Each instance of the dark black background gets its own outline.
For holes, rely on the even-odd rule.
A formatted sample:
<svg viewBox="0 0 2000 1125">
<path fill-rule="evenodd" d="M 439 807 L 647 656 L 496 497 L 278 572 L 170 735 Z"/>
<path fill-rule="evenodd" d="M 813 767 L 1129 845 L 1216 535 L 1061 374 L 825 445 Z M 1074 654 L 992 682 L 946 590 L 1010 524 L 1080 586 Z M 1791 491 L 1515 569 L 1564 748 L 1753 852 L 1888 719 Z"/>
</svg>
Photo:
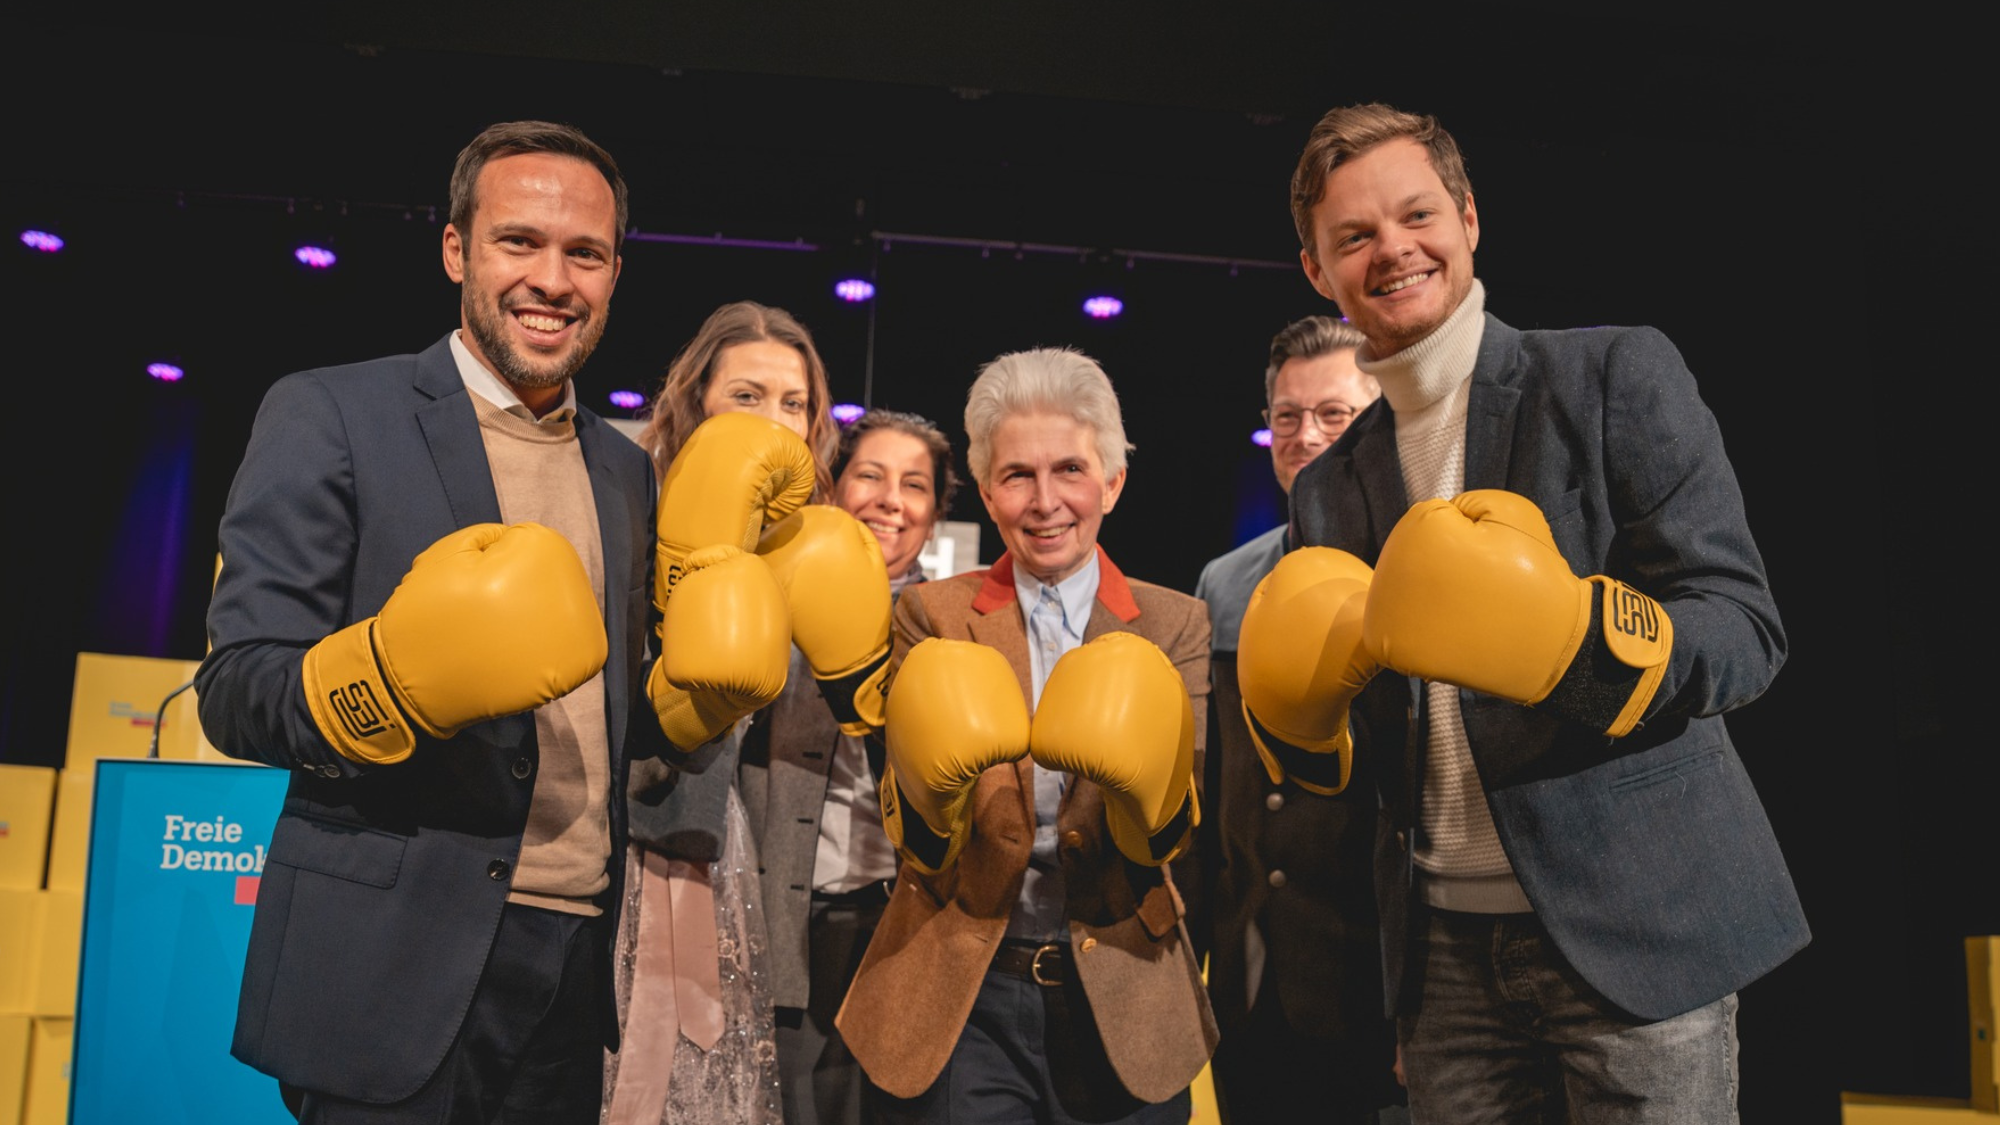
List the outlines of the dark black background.
<svg viewBox="0 0 2000 1125">
<path fill-rule="evenodd" d="M 1310 123 L 1333 104 L 1377 99 L 1440 115 L 1465 149 L 1483 224 L 1478 260 L 1491 311 L 1519 327 L 1653 323 L 1679 343 L 1722 425 L 1791 639 L 1791 659 L 1770 693 L 1729 720 L 1791 861 L 1816 937 L 1808 950 L 1743 994 L 1743 1118 L 1749 1122 L 1837 1122 L 1840 1090 L 1965 1097 L 1968 1079 L 1963 938 L 2000 931 L 1992 864 L 1993 744 L 1963 716 L 1985 687 L 1986 632 L 1962 633 L 1959 592 L 1985 573 L 1972 544 L 1990 363 L 1964 347 L 1993 254 L 1968 32 L 1920 5 L 1875 10 L 1866 24 L 1781 17 L 1724 5 L 1447 4 L 1350 10 L 1335 4 L 688 4 L 617 0 L 563 5 L 349 3 L 334 10 L 210 8 L 129 17 L 76 4 L 17 23 L 0 79 L 11 122 L 0 181 L 0 308 L 11 322 L 7 623 L 0 762 L 61 764 L 77 652 L 198 658 L 218 512 L 262 389 L 287 370 L 427 347 L 457 321 L 438 247 L 451 157 L 485 123 L 523 116 L 572 121 L 615 152 L 633 188 L 633 227 L 650 235 L 792 243 L 792 250 L 631 241 L 608 335 L 578 388 L 604 414 L 611 389 L 652 390 L 668 359 L 716 304 L 745 296 L 791 309 L 816 332 L 840 399 L 921 411 L 956 433 L 964 391 L 979 363 L 1022 346 L 1073 344 L 1100 359 L 1119 389 L 1135 450 L 1129 487 L 1102 538 L 1128 573 L 1190 590 L 1203 562 L 1280 518 L 1266 452 L 1252 446 L 1267 339 L 1291 318 L 1328 309 L 1296 271 L 1285 184 Z M 1107 324 L 1077 315 L 1088 255 L 1036 247 L 1108 251 L 1125 269 L 1127 315 Z M 838 248 L 877 249 L 881 295 L 871 310 L 832 300 Z M 284 255 L 304 230 L 336 238 L 341 267 L 309 276 Z M 61 230 L 71 249 L 41 256 L 12 240 L 27 225 Z M 141 373 L 164 356 L 190 372 L 173 386 Z M 969 488 L 950 515 L 985 522 Z"/>
</svg>

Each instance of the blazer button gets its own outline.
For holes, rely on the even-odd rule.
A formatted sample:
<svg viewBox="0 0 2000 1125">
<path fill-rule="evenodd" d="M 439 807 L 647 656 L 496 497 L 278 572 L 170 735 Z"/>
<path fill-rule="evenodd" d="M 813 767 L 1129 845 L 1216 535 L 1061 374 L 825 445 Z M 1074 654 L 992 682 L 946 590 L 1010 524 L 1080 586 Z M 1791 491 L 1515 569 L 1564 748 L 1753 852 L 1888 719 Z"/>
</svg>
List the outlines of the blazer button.
<svg viewBox="0 0 2000 1125">
<path fill-rule="evenodd" d="M 1083 844 L 1083 837 L 1079 831 L 1071 830 L 1063 834 L 1062 843 L 1066 848 L 1075 849 L 1081 848 Z"/>
<path fill-rule="evenodd" d="M 513 776 L 518 779 L 526 779 L 532 771 L 532 764 L 525 756 L 514 761 L 511 770 Z"/>
<path fill-rule="evenodd" d="M 1284 794 L 1274 791 L 1266 795 L 1265 804 L 1268 810 L 1274 812 L 1281 810 L 1285 803 Z"/>
<path fill-rule="evenodd" d="M 511 866 L 508 861 L 501 859 L 495 859 L 489 863 L 487 871 L 490 878 L 496 881 L 506 880 L 511 872 Z"/>
<path fill-rule="evenodd" d="M 1272 870 L 1267 876 L 1267 881 L 1270 886 L 1274 888 L 1281 888 L 1285 886 L 1287 882 L 1287 875 L 1281 870 Z"/>
</svg>

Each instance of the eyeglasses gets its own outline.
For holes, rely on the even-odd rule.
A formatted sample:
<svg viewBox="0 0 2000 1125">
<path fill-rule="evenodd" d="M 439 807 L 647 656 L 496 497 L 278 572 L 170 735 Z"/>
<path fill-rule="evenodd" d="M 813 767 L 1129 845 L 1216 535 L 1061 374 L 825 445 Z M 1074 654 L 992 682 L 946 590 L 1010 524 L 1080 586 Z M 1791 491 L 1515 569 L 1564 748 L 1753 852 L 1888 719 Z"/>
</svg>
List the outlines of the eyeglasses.
<svg viewBox="0 0 2000 1125">
<path fill-rule="evenodd" d="M 1265 409 L 1261 414 L 1275 437 L 1291 437 L 1298 432 L 1306 416 L 1310 414 L 1323 434 L 1329 438 L 1337 436 L 1351 423 L 1358 413 L 1356 409 L 1337 400 L 1328 400 L 1306 410 L 1288 404 L 1275 410 Z"/>
</svg>

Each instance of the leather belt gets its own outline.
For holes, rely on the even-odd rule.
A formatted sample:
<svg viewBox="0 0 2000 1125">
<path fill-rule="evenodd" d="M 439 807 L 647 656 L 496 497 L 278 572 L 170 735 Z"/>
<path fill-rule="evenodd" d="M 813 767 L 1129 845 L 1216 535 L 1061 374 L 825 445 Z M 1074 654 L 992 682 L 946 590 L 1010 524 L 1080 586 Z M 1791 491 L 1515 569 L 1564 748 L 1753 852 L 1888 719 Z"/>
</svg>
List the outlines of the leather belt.
<svg viewBox="0 0 2000 1125">
<path fill-rule="evenodd" d="M 1029 980 L 1046 988 L 1062 985 L 1070 977 L 1070 947 L 1065 943 L 1037 943 L 1014 940 L 1002 941 L 991 963 L 991 970 Z"/>
</svg>

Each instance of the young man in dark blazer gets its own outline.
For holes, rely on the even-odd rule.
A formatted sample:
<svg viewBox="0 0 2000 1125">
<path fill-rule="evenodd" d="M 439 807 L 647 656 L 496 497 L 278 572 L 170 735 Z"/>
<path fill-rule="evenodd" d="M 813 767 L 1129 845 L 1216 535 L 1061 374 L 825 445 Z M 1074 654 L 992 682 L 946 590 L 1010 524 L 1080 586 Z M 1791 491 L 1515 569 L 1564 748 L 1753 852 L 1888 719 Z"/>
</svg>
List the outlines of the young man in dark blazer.
<svg viewBox="0 0 2000 1125">
<path fill-rule="evenodd" d="M 1383 385 L 1383 399 L 1296 479 L 1290 503 L 1296 548 L 1271 576 L 1287 580 L 1244 618 L 1245 695 L 1277 767 L 1323 773 L 1312 758 L 1371 755 L 1386 817 L 1376 869 L 1390 1009 L 1395 1016 L 1414 1120 L 1736 1121 L 1736 992 L 1800 950 L 1810 937 L 1785 861 L 1723 719 L 1768 689 L 1786 655 L 1785 635 L 1717 424 L 1676 348 L 1654 328 L 1518 331 L 1488 313 L 1472 265 L 1480 219 L 1456 144 L 1434 119 L 1375 104 L 1334 109 L 1315 126 L 1293 176 L 1292 203 L 1306 276 L 1367 338 L 1358 362 Z M 1253 678 L 1251 638 L 1261 612 L 1290 625 L 1269 633 L 1272 650 L 1307 632 L 1322 661 L 1288 680 L 1291 655 L 1273 651 Z M 1321 627 L 1301 628 L 1309 604 Z"/>
</svg>

